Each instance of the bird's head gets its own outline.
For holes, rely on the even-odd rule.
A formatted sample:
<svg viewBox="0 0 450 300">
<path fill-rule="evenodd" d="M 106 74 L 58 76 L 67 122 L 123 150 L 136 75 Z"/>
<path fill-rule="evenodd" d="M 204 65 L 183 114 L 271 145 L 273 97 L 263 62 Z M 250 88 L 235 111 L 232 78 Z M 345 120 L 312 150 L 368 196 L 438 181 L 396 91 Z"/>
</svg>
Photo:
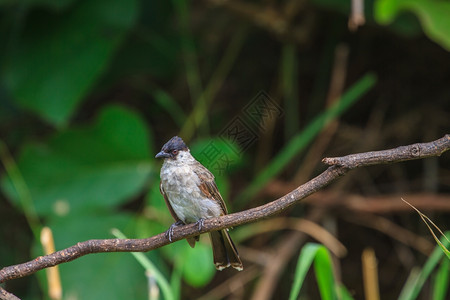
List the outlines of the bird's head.
<svg viewBox="0 0 450 300">
<path fill-rule="evenodd" d="M 181 138 L 177 136 L 172 137 L 167 143 L 164 144 L 161 150 L 155 157 L 156 158 L 172 159 L 176 159 L 180 153 L 181 152 L 189 152 L 189 149 Z"/>
</svg>

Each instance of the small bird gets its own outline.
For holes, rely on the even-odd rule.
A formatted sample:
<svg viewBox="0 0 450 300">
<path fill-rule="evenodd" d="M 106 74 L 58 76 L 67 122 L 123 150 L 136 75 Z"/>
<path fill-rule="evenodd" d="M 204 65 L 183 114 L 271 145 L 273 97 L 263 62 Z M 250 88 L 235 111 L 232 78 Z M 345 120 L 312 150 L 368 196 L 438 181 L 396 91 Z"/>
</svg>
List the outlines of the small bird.
<svg viewBox="0 0 450 300">
<path fill-rule="evenodd" d="M 227 208 L 214 180 L 214 175 L 192 156 L 189 149 L 180 137 L 175 136 L 166 143 L 155 157 L 164 159 L 160 174 L 161 180 L 160 191 L 163 196 L 171 214 L 176 221 L 165 234 L 171 242 L 173 230 L 176 226 L 198 222 L 199 230 L 202 229 L 204 220 L 208 218 L 217 217 L 227 214 Z M 238 254 L 237 250 L 226 229 L 218 231 L 209 232 L 212 246 L 214 263 L 217 270 L 222 270 L 230 266 L 240 271 L 243 270 L 243 265 Z M 199 236 L 186 239 L 191 247 L 195 247 L 195 242 L 199 240 Z"/>
</svg>

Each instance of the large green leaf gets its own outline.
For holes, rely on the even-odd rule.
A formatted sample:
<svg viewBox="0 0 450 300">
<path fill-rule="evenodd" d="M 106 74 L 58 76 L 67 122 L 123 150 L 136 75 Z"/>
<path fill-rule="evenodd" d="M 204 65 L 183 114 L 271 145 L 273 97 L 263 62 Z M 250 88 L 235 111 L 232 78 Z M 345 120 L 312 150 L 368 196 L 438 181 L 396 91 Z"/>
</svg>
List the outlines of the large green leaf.
<svg viewBox="0 0 450 300">
<path fill-rule="evenodd" d="M 147 181 L 151 166 L 148 153 L 154 153 L 148 142 L 149 134 L 143 121 L 132 112 L 116 106 L 113 106 L 103 110 L 96 123 L 92 126 L 79 129 L 71 129 L 58 134 L 49 140 L 47 144 L 30 144 L 25 146 L 17 162 L 38 214 L 43 216 L 67 213 L 67 209 L 77 211 L 102 207 L 109 207 L 122 203 L 141 190 Z M 16 191 L 15 187 L 20 187 L 8 178 L 3 178 L 2 185 L 5 191 L 14 202 L 19 203 L 18 195 L 24 194 Z"/>
<path fill-rule="evenodd" d="M 205 285 L 211 281 L 217 271 L 214 266 L 212 255 L 212 249 L 210 245 L 201 243 L 196 243 L 195 250 L 185 245 L 184 246 L 185 251 L 176 259 L 178 259 L 177 263 L 181 263 L 183 265 L 182 269 L 182 273 L 183 277 L 188 284 L 195 287 L 200 287 Z"/>
<path fill-rule="evenodd" d="M 32 12 L 27 19 L 24 31 L 11 48 L 5 59 L 2 75 L 5 84 L 17 102 L 23 107 L 38 113 L 41 117 L 58 126 L 62 126 L 68 121 L 74 110 L 109 64 L 112 57 L 126 33 L 132 26 L 137 16 L 137 0 L 83 0 L 76 2 L 72 8 L 59 14 L 41 10 Z"/>
<path fill-rule="evenodd" d="M 419 19 L 426 35 L 447 50 L 450 51 L 450 2 L 446 1 L 426 0 L 379 0 L 375 2 L 374 16 L 378 23 L 385 25 L 392 23 L 396 16 L 403 11 L 408 11 L 414 13 Z"/>
<path fill-rule="evenodd" d="M 146 299 L 146 280 L 145 271 L 129 253 L 101 253 L 103 254 L 87 255 L 68 263 L 59 265 L 63 294 L 63 299 Z M 114 238 L 110 232 L 113 227 L 123 230 L 132 226 L 133 220 L 130 215 L 122 214 L 106 214 L 96 213 L 94 214 L 82 214 L 51 219 L 48 225 L 53 231 L 56 250 L 60 250 L 74 245 L 79 242 L 91 239 Z M 44 272 L 39 272 L 40 279 L 44 280 Z"/>
</svg>

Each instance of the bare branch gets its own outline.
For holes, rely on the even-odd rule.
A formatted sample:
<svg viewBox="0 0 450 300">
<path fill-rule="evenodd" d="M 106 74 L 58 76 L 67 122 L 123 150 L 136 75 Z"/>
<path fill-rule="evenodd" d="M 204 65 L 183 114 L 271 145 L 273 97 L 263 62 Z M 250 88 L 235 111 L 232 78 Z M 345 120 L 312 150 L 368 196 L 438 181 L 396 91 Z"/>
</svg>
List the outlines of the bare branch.
<svg viewBox="0 0 450 300">
<path fill-rule="evenodd" d="M 391 163 L 404 161 L 424 158 L 434 156 L 440 156 L 441 154 L 449 149 L 450 139 L 450 134 L 446 134 L 443 138 L 427 143 L 419 143 L 406 146 L 402 146 L 392 149 L 379 151 L 375 151 L 349 155 L 343 157 L 329 158 L 325 158 L 322 160 L 325 164 L 332 165 L 338 165 L 345 168 L 351 169 L 359 167 L 381 164 Z"/>
<path fill-rule="evenodd" d="M 7 300 L 20 300 L 19 298 L 3 289 L 3 288 L 0 287 L 0 299 Z"/>
<path fill-rule="evenodd" d="M 439 156 L 450 149 L 450 133 L 442 138 L 432 142 L 409 145 L 387 150 L 362 153 L 333 158 L 324 158 L 323 162 L 331 166 L 316 177 L 276 200 L 261 206 L 225 216 L 205 220 L 203 229 L 199 232 L 197 224 L 192 224 L 176 227 L 173 234 L 173 242 L 203 233 L 245 224 L 266 218 L 282 211 L 328 185 L 335 179 L 343 175 L 350 170 L 355 168 L 379 164 L 392 163 L 415 159 L 420 159 L 433 156 Z M 30 275 L 40 270 L 73 260 L 85 255 L 93 253 L 114 252 L 145 252 L 159 248 L 170 243 L 163 233 L 146 239 L 117 239 L 89 240 L 45 256 L 38 257 L 31 261 L 21 264 L 5 267 L 0 270 L 0 283 L 10 280 Z M 6 291 L 0 288 L 0 299 L 12 299 Z"/>
</svg>

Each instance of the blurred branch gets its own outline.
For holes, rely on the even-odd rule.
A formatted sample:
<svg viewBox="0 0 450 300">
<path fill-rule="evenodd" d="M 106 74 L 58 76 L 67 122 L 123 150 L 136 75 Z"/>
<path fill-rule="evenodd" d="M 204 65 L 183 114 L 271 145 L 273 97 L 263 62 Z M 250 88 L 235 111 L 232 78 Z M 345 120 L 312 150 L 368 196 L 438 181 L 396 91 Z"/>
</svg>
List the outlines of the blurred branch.
<svg viewBox="0 0 450 300">
<path fill-rule="evenodd" d="M 20 300 L 19 298 L 3 289 L 3 288 L 0 287 L 0 299 L 7 300 Z"/>
<path fill-rule="evenodd" d="M 364 1 L 362 0 L 352 0 L 351 13 L 349 18 L 348 25 L 350 31 L 355 31 L 357 30 L 359 26 L 361 26 L 365 24 L 364 5 Z"/>
<path fill-rule="evenodd" d="M 427 211 L 431 211 L 450 212 L 450 194 L 417 193 L 387 194 L 375 196 L 367 195 L 362 195 L 347 193 L 338 193 L 335 191 L 324 191 L 318 192 L 305 199 L 303 203 L 309 205 L 319 208 L 330 210 L 349 210 L 358 213 L 377 213 L 384 214 L 389 213 L 411 211 L 403 202 L 399 201 L 401 197 L 406 197 L 410 203 L 419 209 Z M 278 197 L 295 188 L 290 182 L 272 181 L 264 191 L 263 195 L 267 197 Z"/>
<path fill-rule="evenodd" d="M 310 147 L 303 160 L 302 164 L 297 171 L 294 177 L 294 183 L 300 183 L 305 182 L 311 175 L 318 161 L 323 154 L 338 128 L 339 124 L 339 116 L 323 127 L 321 131 Z M 347 76 L 347 65 L 349 53 L 349 47 L 345 44 L 336 45 L 334 56 L 334 61 L 328 93 L 326 100 L 326 108 L 332 107 L 335 103 L 339 101 L 344 91 L 344 88 Z"/>
<path fill-rule="evenodd" d="M 427 256 L 430 255 L 433 250 L 435 245 L 429 241 L 425 238 L 415 233 L 400 226 L 395 223 L 384 217 L 373 214 L 367 213 L 359 213 L 355 214 L 348 214 L 343 216 L 343 219 L 347 221 L 364 227 L 371 228 L 383 233 L 384 235 L 389 236 L 398 241 L 411 248 L 415 249 L 423 254 Z"/>
<path fill-rule="evenodd" d="M 305 43 L 309 38 L 310 29 L 314 15 L 310 13 L 302 17 L 302 24 L 294 24 L 293 21 L 304 9 L 307 2 L 303 0 L 294 0 L 288 1 L 281 7 L 273 4 L 262 5 L 241 1 L 206 0 L 204 0 L 212 6 L 224 9 L 231 13 L 241 17 L 243 19 L 252 23 L 252 24 L 270 32 L 279 38 L 286 39 L 298 43 Z"/>
<path fill-rule="evenodd" d="M 218 65 L 211 77 L 207 86 L 202 93 L 187 120 L 178 135 L 183 136 L 184 140 L 190 140 L 194 134 L 199 128 L 208 115 L 210 106 L 223 84 L 226 78 L 230 72 L 244 43 L 247 36 L 247 27 L 245 26 L 238 30 L 233 36 Z"/>
<path fill-rule="evenodd" d="M 299 202 L 303 199 L 323 188 L 339 177 L 344 175 L 351 169 L 379 164 L 392 163 L 435 156 L 439 156 L 450 149 L 450 133 L 442 138 L 428 143 L 419 143 L 387 150 L 362 153 L 333 158 L 324 158 L 323 162 L 331 166 L 316 177 L 280 198 L 264 205 L 236 213 L 205 220 L 203 229 L 199 232 L 197 224 L 190 224 L 175 228 L 172 238 L 173 242 L 207 232 L 219 230 L 252 222 L 268 217 L 281 212 L 290 206 Z M 73 246 L 45 256 L 41 256 L 31 261 L 21 264 L 5 267 L 0 270 L 0 283 L 10 280 L 30 275 L 37 271 L 71 261 L 85 255 L 93 253 L 116 252 L 142 252 L 157 249 L 170 243 L 164 233 L 145 239 L 116 239 L 90 240 L 78 243 Z M 0 289 L 0 299 L 9 299 L 4 294 Z"/>
</svg>

